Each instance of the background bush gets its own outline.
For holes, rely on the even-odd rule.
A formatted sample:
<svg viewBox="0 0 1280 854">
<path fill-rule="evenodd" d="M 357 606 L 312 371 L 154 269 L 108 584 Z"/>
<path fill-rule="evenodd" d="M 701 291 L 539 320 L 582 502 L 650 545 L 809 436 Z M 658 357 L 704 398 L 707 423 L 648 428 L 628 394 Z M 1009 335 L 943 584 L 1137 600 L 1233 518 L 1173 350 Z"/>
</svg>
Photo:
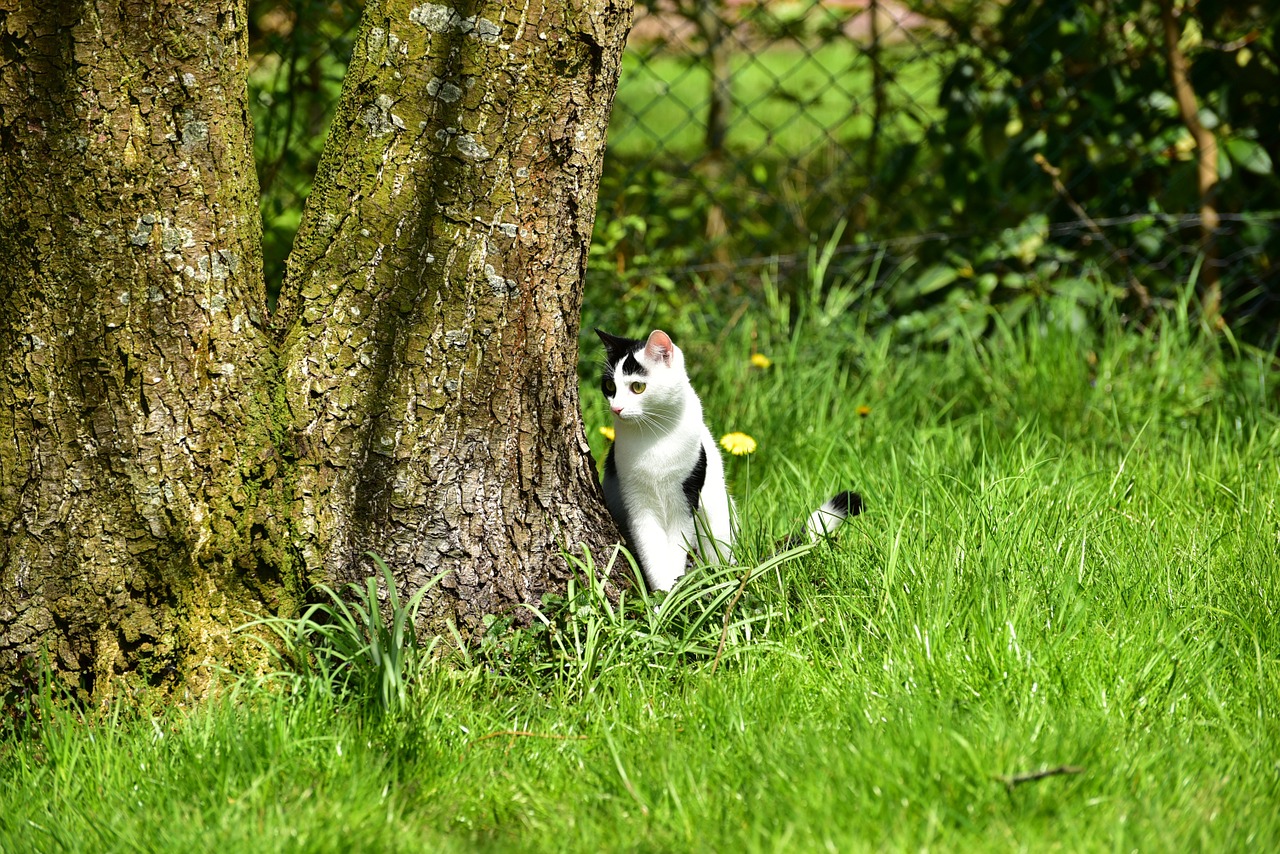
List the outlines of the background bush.
<svg viewBox="0 0 1280 854">
<path fill-rule="evenodd" d="M 1174 301 L 1185 283 L 1221 283 L 1223 308 L 1235 333 L 1268 341 L 1280 317 L 1280 184 L 1272 153 L 1280 149 L 1280 73 L 1273 2 L 1168 0 L 1202 124 L 1217 139 L 1219 181 L 1209 200 L 1221 219 L 1208 254 L 1203 251 L 1194 141 L 1178 109 L 1161 22 L 1163 0 L 1019 0 L 998 4 L 961 0 L 754 3 L 717 0 L 646 0 L 639 4 L 615 106 L 589 271 L 586 313 L 615 328 L 641 328 L 656 318 L 683 317 L 711 304 L 760 303 L 766 273 L 784 293 L 802 286 L 810 246 L 837 238 L 831 265 L 866 281 L 876 320 L 933 341 L 989 331 L 993 321 L 1014 322 L 1033 304 L 1068 304 L 1077 324 L 1096 323 L 1103 303 L 1140 320 L 1151 305 Z M 360 8 L 356 0 L 262 0 L 251 4 L 254 97 L 269 279 L 278 282 L 347 61 Z"/>
</svg>

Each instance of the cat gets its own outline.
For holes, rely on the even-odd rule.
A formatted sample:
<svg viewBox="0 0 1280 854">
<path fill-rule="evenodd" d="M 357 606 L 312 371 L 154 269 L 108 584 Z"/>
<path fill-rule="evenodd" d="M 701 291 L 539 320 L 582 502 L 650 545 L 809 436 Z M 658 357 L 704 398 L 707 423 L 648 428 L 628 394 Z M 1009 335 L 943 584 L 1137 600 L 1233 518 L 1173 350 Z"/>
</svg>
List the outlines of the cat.
<svg viewBox="0 0 1280 854">
<path fill-rule="evenodd" d="M 667 333 L 656 329 L 644 340 L 617 337 L 596 329 L 607 353 L 601 386 L 613 414 L 615 438 L 607 456 L 602 484 L 607 506 L 638 562 L 648 588 L 667 592 L 686 571 L 691 556 L 706 562 L 732 563 L 736 513 L 727 489 L 722 456 L 703 417 L 702 405 L 687 376 L 683 354 Z M 857 493 L 841 492 L 810 514 L 804 530 L 812 540 L 833 533 L 847 518 L 861 511 L 863 502 Z"/>
</svg>

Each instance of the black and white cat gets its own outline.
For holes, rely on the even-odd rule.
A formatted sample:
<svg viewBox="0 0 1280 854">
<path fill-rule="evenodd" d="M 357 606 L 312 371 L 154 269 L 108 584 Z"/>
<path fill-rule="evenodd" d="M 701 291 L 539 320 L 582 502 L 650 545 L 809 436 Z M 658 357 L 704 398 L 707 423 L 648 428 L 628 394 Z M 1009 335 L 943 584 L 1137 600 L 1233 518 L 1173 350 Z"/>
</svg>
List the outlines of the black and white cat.
<svg viewBox="0 0 1280 854">
<path fill-rule="evenodd" d="M 607 353 L 601 388 L 613 412 L 615 438 L 606 460 L 603 486 L 607 506 L 635 556 L 650 589 L 667 591 L 685 573 L 690 553 L 707 562 L 733 562 L 734 508 L 726 486 L 723 462 L 718 447 L 704 421 L 701 402 L 688 380 L 682 352 L 665 332 L 656 329 L 644 340 L 617 337 L 596 329 Z M 861 511 L 861 498 L 855 493 L 841 492 L 809 516 L 805 529 L 812 539 L 832 533 L 848 517 Z"/>
</svg>

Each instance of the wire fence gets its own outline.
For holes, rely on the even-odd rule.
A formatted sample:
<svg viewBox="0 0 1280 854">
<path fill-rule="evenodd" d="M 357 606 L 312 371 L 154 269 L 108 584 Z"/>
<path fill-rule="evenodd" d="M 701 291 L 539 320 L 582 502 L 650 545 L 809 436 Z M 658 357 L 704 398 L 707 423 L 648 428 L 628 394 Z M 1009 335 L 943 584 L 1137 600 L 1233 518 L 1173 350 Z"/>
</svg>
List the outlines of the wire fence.
<svg viewBox="0 0 1280 854">
<path fill-rule="evenodd" d="M 899 287 L 903 312 L 946 298 L 965 304 L 1007 303 L 1093 277 L 1112 281 L 1138 301 L 1168 297 L 1192 278 L 1220 287 L 1231 310 L 1264 317 L 1279 315 L 1280 187 L 1269 152 L 1280 151 L 1280 71 L 1273 27 L 1248 3 L 1180 6 L 1172 0 L 1013 0 L 1003 4 L 908 0 L 640 0 L 611 121 L 592 265 L 633 291 L 693 277 L 734 286 L 805 261 L 814 245 L 836 240 L 833 256 L 855 266 L 874 258 L 874 274 Z M 286 253 L 338 90 L 360 8 L 351 0 L 295 0 L 253 3 L 254 86 L 270 272 Z M 1202 158 L 1206 138 L 1219 148 L 1212 164 Z"/>
</svg>

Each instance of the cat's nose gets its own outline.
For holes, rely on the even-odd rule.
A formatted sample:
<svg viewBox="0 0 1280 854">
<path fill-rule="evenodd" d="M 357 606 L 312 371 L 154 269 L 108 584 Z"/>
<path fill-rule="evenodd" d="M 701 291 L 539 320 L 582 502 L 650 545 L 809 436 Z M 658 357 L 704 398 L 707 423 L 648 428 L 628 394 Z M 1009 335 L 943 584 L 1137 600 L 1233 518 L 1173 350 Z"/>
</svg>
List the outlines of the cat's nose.
<svg viewBox="0 0 1280 854">
<path fill-rule="evenodd" d="M 624 407 L 622 406 L 611 406 L 611 409 L 614 414 L 620 414 Z"/>
</svg>

